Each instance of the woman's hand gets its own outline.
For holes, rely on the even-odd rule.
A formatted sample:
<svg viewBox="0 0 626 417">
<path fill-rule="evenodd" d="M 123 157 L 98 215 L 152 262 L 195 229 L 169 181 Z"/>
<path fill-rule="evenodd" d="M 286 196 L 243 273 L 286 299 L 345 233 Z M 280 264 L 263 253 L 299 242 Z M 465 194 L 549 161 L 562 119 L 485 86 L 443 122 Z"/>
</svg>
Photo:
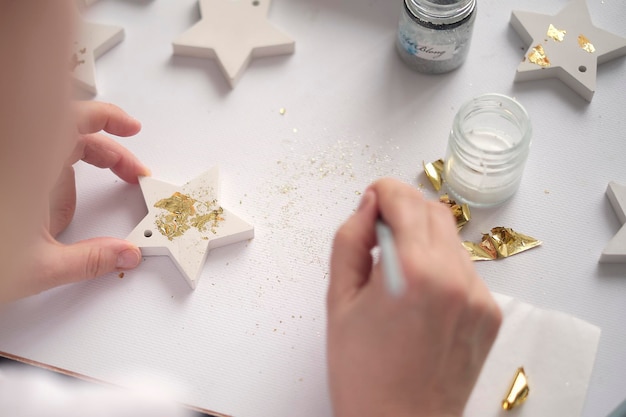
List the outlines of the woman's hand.
<svg viewBox="0 0 626 417">
<path fill-rule="evenodd" d="M 18 270 L 22 273 L 2 278 L 0 282 L 0 302 L 4 302 L 41 292 L 50 288 L 69 283 L 97 277 L 116 270 L 126 270 L 136 267 L 141 261 L 141 251 L 134 245 L 124 240 L 104 237 L 91 239 L 68 245 L 61 244 L 54 238 L 71 223 L 76 207 L 76 190 L 73 164 L 80 160 L 101 168 L 108 168 L 124 181 L 136 184 L 138 176 L 150 175 L 149 171 L 132 153 L 109 137 L 98 132 L 103 131 L 118 136 L 126 137 L 138 134 L 141 124 L 114 105 L 95 102 L 81 102 L 76 105 L 78 138 L 67 161 L 60 169 L 60 174 L 50 194 L 49 201 L 49 212 L 42 220 L 40 230 L 28 249 L 28 261 Z"/>
<path fill-rule="evenodd" d="M 420 192 L 405 184 L 386 179 L 373 184 L 365 193 L 359 209 L 337 232 L 331 260 L 331 280 L 328 296 L 328 363 L 332 398 L 336 417 L 392 416 L 397 417 L 460 417 L 496 336 L 501 322 L 501 313 L 482 280 L 478 277 L 468 256 L 460 243 L 451 213 L 441 203 L 425 201 Z M 406 282 L 406 292 L 401 298 L 395 298 L 386 293 L 380 264 L 373 264 L 371 250 L 376 245 L 375 222 L 379 214 L 391 228 Z"/>
</svg>

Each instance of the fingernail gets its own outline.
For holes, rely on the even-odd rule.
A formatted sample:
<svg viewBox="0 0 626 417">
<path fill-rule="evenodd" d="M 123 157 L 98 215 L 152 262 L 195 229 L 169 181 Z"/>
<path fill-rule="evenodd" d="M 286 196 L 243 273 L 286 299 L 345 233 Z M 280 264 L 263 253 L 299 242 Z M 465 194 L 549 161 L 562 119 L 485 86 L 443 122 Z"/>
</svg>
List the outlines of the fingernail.
<svg viewBox="0 0 626 417">
<path fill-rule="evenodd" d="M 150 169 L 145 166 L 143 166 L 143 176 L 147 176 L 148 177 L 152 176 L 152 173 Z"/>
<path fill-rule="evenodd" d="M 116 268 L 121 269 L 131 269 L 136 267 L 140 263 L 141 257 L 137 250 L 125 250 L 119 254 L 117 260 L 116 264 Z"/>
<path fill-rule="evenodd" d="M 374 192 L 369 189 L 367 189 L 362 197 L 358 207 L 357 211 L 361 211 L 365 209 L 371 202 L 373 198 L 373 193 Z"/>
</svg>

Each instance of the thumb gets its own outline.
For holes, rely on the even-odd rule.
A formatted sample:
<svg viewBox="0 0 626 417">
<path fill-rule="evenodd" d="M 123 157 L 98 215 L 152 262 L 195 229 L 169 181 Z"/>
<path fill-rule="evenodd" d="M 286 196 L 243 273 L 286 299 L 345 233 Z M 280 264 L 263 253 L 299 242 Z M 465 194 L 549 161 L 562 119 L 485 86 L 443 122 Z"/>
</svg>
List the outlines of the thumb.
<svg viewBox="0 0 626 417">
<path fill-rule="evenodd" d="M 331 278 L 328 293 L 328 307 L 331 308 L 342 299 L 354 295 L 367 281 L 372 269 L 372 262 L 371 249 L 375 246 L 376 242 L 374 227 L 378 212 L 375 192 L 369 188 L 364 194 L 358 209 L 337 231 L 334 241 L 330 264 L 330 274 Z"/>
<path fill-rule="evenodd" d="M 118 270 L 127 270 L 137 267 L 141 260 L 141 253 L 139 248 L 127 241 L 113 238 L 95 238 L 68 245 L 53 245 L 54 249 L 48 252 L 47 261 L 44 270 L 45 287 L 50 288 L 65 284 L 93 278 Z"/>
</svg>

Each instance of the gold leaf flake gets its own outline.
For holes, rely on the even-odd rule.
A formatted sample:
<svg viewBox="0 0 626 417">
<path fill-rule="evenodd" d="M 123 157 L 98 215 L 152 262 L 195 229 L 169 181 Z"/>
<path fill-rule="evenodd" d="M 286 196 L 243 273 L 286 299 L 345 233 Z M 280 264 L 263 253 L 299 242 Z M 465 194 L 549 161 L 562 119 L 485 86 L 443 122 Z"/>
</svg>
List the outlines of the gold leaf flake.
<svg viewBox="0 0 626 417">
<path fill-rule="evenodd" d="M 445 194 L 440 197 L 440 202 L 447 205 L 451 209 L 452 213 L 456 220 L 457 230 L 460 231 L 464 225 L 468 223 L 471 218 L 471 213 L 468 204 L 459 204 L 454 200 L 450 199 L 448 195 Z"/>
<path fill-rule="evenodd" d="M 207 226 L 209 226 L 212 233 L 216 234 L 215 227 L 218 227 L 219 222 L 225 220 L 222 216 L 223 212 L 223 207 L 218 208 L 209 212 L 208 214 L 198 215 L 191 220 L 191 226 L 196 227 L 199 231 L 203 232 L 207 230 Z"/>
<path fill-rule="evenodd" d="M 582 34 L 581 33 L 578 37 L 578 43 L 581 48 L 587 52 L 592 53 L 594 53 L 596 49 L 589 39 L 587 38 Z"/>
<path fill-rule="evenodd" d="M 512 229 L 503 227 L 496 227 L 491 230 L 493 241 L 499 256 L 502 257 L 509 257 L 541 245 L 542 242 L 529 236 L 516 232 Z"/>
<path fill-rule="evenodd" d="M 85 60 L 79 60 L 77 54 L 73 54 L 71 58 L 70 67 L 70 71 L 74 72 L 76 68 L 81 65 L 85 64 Z"/>
<path fill-rule="evenodd" d="M 557 29 L 554 25 L 550 24 L 547 32 L 547 36 L 558 42 L 562 42 L 564 39 L 567 32 L 566 30 L 561 30 Z"/>
<path fill-rule="evenodd" d="M 216 203 L 216 200 L 209 203 L 201 202 L 189 196 L 176 191 L 171 197 L 160 200 L 154 206 L 166 211 L 158 216 L 155 222 L 158 231 L 170 240 L 182 235 L 192 227 L 196 228 L 201 232 L 206 232 L 209 228 L 212 233 L 216 233 L 215 229 L 224 218 L 222 216 L 223 212 L 223 208 L 211 209 Z"/>
<path fill-rule="evenodd" d="M 481 243 L 467 242 L 463 242 L 463 245 L 470 255 L 470 258 L 475 261 L 490 260 L 509 257 L 539 246 L 542 242 L 529 236 L 516 232 L 512 228 L 498 227 L 491 228 L 491 234 L 483 234 Z"/>
<path fill-rule="evenodd" d="M 527 398 L 530 391 L 527 378 L 523 366 L 517 369 L 515 377 L 509 389 L 506 397 L 502 403 L 502 408 L 505 410 L 510 410 L 517 407 L 523 403 Z"/>
<path fill-rule="evenodd" d="M 529 61 L 533 63 L 542 67 L 550 67 L 550 61 L 546 54 L 544 49 L 542 45 L 536 45 L 529 54 L 528 57 Z"/>
<path fill-rule="evenodd" d="M 426 175 L 432 184 L 436 191 L 438 191 L 441 189 L 443 181 L 443 177 L 444 161 L 441 159 L 430 163 L 423 162 L 424 170 Z"/>
<path fill-rule="evenodd" d="M 469 252 L 471 261 L 486 261 L 493 260 L 497 259 L 498 254 L 489 235 L 490 234 L 484 234 L 481 242 L 479 243 L 467 242 L 469 241 L 462 242 L 462 246 Z"/>
</svg>

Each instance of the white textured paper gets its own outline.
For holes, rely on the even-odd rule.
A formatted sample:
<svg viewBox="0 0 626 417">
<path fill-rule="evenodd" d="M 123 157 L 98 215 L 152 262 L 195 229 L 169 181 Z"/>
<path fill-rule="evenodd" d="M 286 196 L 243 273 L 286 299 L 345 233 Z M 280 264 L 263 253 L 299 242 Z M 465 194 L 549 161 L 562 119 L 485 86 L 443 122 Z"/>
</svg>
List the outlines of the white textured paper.
<svg viewBox="0 0 626 417">
<path fill-rule="evenodd" d="M 583 407 L 600 337 L 600 328 L 560 312 L 542 310 L 504 295 L 494 294 L 504 316 L 502 327 L 466 409 L 465 416 L 475 416 L 494 417 L 503 415 L 502 402 L 518 368 L 523 366 L 529 382 L 530 393 L 527 400 L 514 412 L 515 417 L 560 416 L 580 416 Z"/>
<path fill-rule="evenodd" d="M 119 356 L 127 364 L 126 369 L 119 368 L 117 374 L 99 378 L 124 386 L 136 386 L 134 380 L 138 377 L 175 388 L 175 397 L 181 402 L 205 409 L 226 412 L 232 415 L 245 417 L 272 416 L 291 416 L 290 409 L 303 409 L 297 415 L 306 416 L 330 415 L 330 405 L 326 396 L 325 363 L 317 361 L 324 349 L 324 341 L 320 339 L 312 345 L 308 354 L 300 355 L 290 352 L 286 345 L 269 343 L 269 336 L 257 344 L 249 340 L 241 341 L 242 345 L 232 345 L 233 334 L 224 334 L 225 340 L 218 342 L 213 323 L 204 332 L 197 326 L 194 331 L 207 354 L 191 346 L 181 346 L 179 356 L 171 356 L 172 351 L 159 354 L 158 339 L 144 334 L 135 343 L 147 343 L 144 355 L 163 360 L 163 365 L 154 367 L 168 372 L 157 372 L 139 367 L 139 358 L 133 363 L 123 351 L 116 351 L 114 340 L 100 340 L 109 347 L 110 354 Z M 543 310 L 499 294 L 494 294 L 504 314 L 503 325 L 466 409 L 465 416 L 501 417 L 501 403 L 518 367 L 524 366 L 531 391 L 528 399 L 515 413 L 519 417 L 579 416 L 583 407 L 600 335 L 598 328 L 566 314 Z M 6 330 L 8 322 L 24 323 L 36 321 L 42 311 L 50 311 L 51 305 L 22 302 L 9 309 L 4 310 L 0 328 Z M 12 343 L 0 344 L 0 348 L 8 352 L 30 351 L 26 336 L 39 326 L 35 326 L 14 332 L 14 338 L 24 338 L 14 348 Z M 299 385 L 307 386 L 312 390 L 304 396 L 302 391 L 294 388 Z M 230 351 L 216 351 L 215 345 L 231 345 Z M 278 331 L 255 326 L 258 332 L 272 334 Z M 264 398 L 269 393 L 282 400 L 278 403 Z M 71 386 L 60 387 L 66 394 L 71 396 Z M 276 339 L 283 340 L 287 338 L 281 326 L 282 335 L 274 335 Z M 0 404 L 0 412 L 7 411 L 1 406 L 12 403 L 6 401 Z M 190 382 L 190 376 L 197 373 L 195 384 Z M 42 359 L 48 356 L 45 350 L 39 355 Z M 106 325 L 102 330 L 106 335 L 110 327 Z M 192 342 L 183 336 L 186 345 Z M 222 401 L 222 397 L 228 398 L 230 403 Z M 306 411 L 311 407 L 315 408 L 315 412 Z M 142 347 L 134 348 L 140 354 Z M 284 408 L 287 400 L 290 408 Z M 301 317 L 292 317 L 300 322 Z"/>
</svg>

